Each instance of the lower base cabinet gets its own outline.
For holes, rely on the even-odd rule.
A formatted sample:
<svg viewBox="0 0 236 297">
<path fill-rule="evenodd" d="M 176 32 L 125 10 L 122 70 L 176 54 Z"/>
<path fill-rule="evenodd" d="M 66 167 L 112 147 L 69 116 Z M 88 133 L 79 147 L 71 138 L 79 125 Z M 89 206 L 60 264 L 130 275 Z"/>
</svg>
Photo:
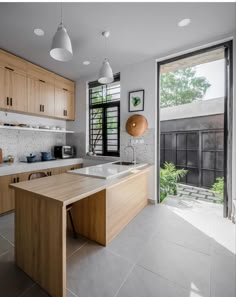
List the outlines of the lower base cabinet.
<svg viewBox="0 0 236 297">
<path fill-rule="evenodd" d="M 16 183 L 29 180 L 28 179 L 30 174 L 36 172 L 40 171 L 41 172 L 45 172 L 48 176 L 60 174 L 65 173 L 70 170 L 73 170 L 78 169 L 82 167 L 82 164 L 75 164 L 73 165 L 60 167 L 44 169 L 45 170 L 36 170 L 34 171 L 17 174 L 4 176 L 0 176 L 0 215 L 8 212 L 14 210 L 15 203 L 14 198 L 14 190 L 10 189 L 9 185 L 13 183 Z"/>
</svg>

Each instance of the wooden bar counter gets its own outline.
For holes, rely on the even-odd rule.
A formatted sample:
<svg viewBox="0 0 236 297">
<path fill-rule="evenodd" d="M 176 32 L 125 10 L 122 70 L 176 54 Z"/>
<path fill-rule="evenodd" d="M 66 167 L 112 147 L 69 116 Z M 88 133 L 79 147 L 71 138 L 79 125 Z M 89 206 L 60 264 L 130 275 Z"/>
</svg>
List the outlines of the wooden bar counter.
<svg viewBox="0 0 236 297">
<path fill-rule="evenodd" d="M 140 210 L 146 206 L 148 199 L 148 172 L 151 166 L 147 166 L 141 169 L 122 177 L 107 180 L 67 173 L 9 185 L 15 192 L 15 256 L 16 264 L 27 274 L 53 297 L 66 297 L 66 233 L 67 225 L 66 206 L 73 203 L 72 214 L 77 234 L 78 233 L 105 246 L 135 217 Z"/>
</svg>

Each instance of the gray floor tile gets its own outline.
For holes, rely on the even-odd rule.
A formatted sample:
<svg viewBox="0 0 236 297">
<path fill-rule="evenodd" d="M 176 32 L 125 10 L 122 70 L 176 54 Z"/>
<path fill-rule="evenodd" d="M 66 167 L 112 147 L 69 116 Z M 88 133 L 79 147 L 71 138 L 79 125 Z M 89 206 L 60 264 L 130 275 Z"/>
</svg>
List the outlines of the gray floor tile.
<svg viewBox="0 0 236 297">
<path fill-rule="evenodd" d="M 210 255 L 212 242 L 212 238 L 208 236 L 203 232 L 194 227 L 179 216 L 175 215 L 177 219 L 170 221 L 172 220 L 164 221 L 160 221 L 156 228 L 155 234 L 162 238 L 166 240 L 183 246 L 190 249 L 203 253 Z"/>
<path fill-rule="evenodd" d="M 67 235 L 67 244 L 66 246 L 67 258 L 69 257 L 82 246 L 87 242 L 87 241 L 88 240 L 81 236 L 78 236 L 76 239 L 74 238 L 72 233 L 68 232 Z"/>
<path fill-rule="evenodd" d="M 5 215 L 0 216 L 0 235 L 1 235 L 11 242 L 13 245 L 14 243 L 14 213 L 10 213 Z"/>
<path fill-rule="evenodd" d="M 156 213 L 155 206 L 147 206 L 144 210 L 127 225 L 122 231 L 107 247 L 108 249 L 134 263 L 136 263 L 138 259 L 145 247 L 146 243 L 150 240 L 153 235 L 156 228 L 155 223 L 154 217 L 156 217 Z"/>
<path fill-rule="evenodd" d="M 150 242 L 146 248 L 141 258 L 137 264 L 141 266 L 189 290 L 190 288 L 201 294 L 205 297 L 210 296 L 210 256 L 200 253 L 191 250 L 183 247 L 162 239 L 158 236 L 155 236 Z"/>
<path fill-rule="evenodd" d="M 231 254 L 226 255 L 221 253 L 213 252 L 211 259 L 211 297 L 220 297 L 224 296 L 231 297 L 235 297 L 236 275 L 236 260 L 235 255 Z"/>
<path fill-rule="evenodd" d="M 159 276 L 141 267 L 136 266 L 132 272 L 128 277 L 126 281 L 119 291 L 117 297 L 176 297 L 200 297 L 200 296 L 204 297 L 204 295 L 200 295 L 196 292 L 190 288 L 188 290 L 178 286 Z"/>
<path fill-rule="evenodd" d="M 0 255 L 1 255 L 7 251 L 12 248 L 12 245 L 0 235 Z"/>
<path fill-rule="evenodd" d="M 116 293 L 132 267 L 132 264 L 120 257 L 115 255 L 108 250 L 106 248 L 94 243 L 88 243 L 67 260 L 67 287 L 69 289 L 80 297 L 112 297 Z"/>
<path fill-rule="evenodd" d="M 0 287 L 1 297 L 17 297 L 33 285 L 33 281 L 22 271 L 18 268 L 17 267 L 14 262 L 14 252 L 15 251 L 11 250 L 10 251 L 0 257 Z"/>
</svg>

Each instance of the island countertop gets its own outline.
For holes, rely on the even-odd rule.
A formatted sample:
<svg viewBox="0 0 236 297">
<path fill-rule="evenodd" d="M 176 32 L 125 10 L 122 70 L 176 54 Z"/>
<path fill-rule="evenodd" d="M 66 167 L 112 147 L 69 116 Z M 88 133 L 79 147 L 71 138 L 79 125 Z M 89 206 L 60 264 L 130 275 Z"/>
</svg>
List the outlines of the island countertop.
<svg viewBox="0 0 236 297">
<path fill-rule="evenodd" d="M 21 190 L 36 194 L 47 199 L 53 199 L 53 201 L 58 203 L 62 205 L 68 205 L 74 202 L 84 198 L 95 193 L 119 183 L 147 171 L 151 168 L 151 164 L 137 169 L 132 170 L 121 176 L 111 179 L 104 180 L 104 179 L 85 176 L 74 174 L 66 173 L 33 180 L 29 181 L 22 182 L 10 185 L 10 188 L 17 190 Z"/>
</svg>

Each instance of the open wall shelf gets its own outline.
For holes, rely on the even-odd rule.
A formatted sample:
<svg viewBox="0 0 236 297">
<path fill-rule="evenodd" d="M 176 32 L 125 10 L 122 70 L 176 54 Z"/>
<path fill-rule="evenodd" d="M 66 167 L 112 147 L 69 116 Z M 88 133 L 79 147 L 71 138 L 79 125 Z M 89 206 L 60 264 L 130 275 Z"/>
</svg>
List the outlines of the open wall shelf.
<svg viewBox="0 0 236 297">
<path fill-rule="evenodd" d="M 74 131 L 62 130 L 48 129 L 32 128 L 23 127 L 13 126 L 1 126 L 0 124 L 0 129 L 16 130 L 23 131 L 29 131 L 42 132 L 59 133 L 72 133 L 70 134 L 74 133 Z"/>
</svg>

